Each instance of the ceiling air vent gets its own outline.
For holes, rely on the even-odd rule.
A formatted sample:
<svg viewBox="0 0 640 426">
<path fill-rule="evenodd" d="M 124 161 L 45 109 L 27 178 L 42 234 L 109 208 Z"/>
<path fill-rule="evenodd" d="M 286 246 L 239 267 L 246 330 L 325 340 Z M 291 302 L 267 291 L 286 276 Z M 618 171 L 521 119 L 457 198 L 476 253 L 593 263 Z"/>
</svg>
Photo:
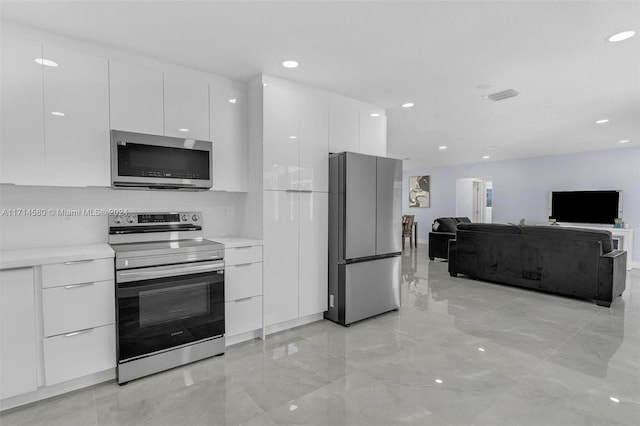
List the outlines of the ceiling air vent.
<svg viewBox="0 0 640 426">
<path fill-rule="evenodd" d="M 508 89 L 506 90 L 490 94 L 483 96 L 485 99 L 491 100 L 495 102 L 500 101 L 517 96 L 521 93 L 514 89 Z"/>
</svg>

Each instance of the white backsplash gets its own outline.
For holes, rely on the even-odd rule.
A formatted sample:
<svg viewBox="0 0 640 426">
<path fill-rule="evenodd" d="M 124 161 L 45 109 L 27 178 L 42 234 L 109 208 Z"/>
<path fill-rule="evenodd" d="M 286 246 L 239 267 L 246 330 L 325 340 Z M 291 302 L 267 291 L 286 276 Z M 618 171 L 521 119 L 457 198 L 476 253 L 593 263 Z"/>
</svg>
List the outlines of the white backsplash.
<svg viewBox="0 0 640 426">
<path fill-rule="evenodd" d="M 82 210 L 115 209 L 127 209 L 131 211 L 202 211 L 206 236 L 235 236 L 242 235 L 246 194 L 207 191 L 193 192 L 134 190 L 114 190 L 110 188 L 90 187 L 77 188 L 0 185 L 0 208 L 3 213 L 0 217 L 0 246 L 1 250 L 41 247 L 103 243 L 107 243 L 107 216 L 82 216 Z M 42 216 L 21 214 L 18 209 L 35 209 L 31 213 L 38 214 L 37 209 L 45 209 L 46 215 Z M 58 214 L 58 209 L 62 209 L 81 212 L 79 216 Z M 53 209 L 55 214 L 49 213 Z"/>
</svg>

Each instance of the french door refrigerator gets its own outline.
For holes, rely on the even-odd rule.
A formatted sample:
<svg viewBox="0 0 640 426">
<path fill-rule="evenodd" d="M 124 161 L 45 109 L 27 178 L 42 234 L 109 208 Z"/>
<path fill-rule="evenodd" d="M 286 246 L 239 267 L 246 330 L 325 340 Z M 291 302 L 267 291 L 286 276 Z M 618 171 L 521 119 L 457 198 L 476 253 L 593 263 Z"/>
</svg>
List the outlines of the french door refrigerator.
<svg viewBox="0 0 640 426">
<path fill-rule="evenodd" d="M 402 160 L 346 152 L 329 155 L 329 309 L 325 314 L 325 318 L 346 326 L 363 319 L 400 308 L 402 212 L 401 208 L 402 186 Z"/>
</svg>

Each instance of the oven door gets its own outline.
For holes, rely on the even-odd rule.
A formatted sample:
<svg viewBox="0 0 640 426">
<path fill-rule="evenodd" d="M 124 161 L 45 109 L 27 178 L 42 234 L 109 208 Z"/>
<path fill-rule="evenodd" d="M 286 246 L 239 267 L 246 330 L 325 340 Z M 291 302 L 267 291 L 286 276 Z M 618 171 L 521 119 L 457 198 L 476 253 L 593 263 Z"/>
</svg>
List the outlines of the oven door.
<svg viewBox="0 0 640 426">
<path fill-rule="evenodd" d="M 224 311 L 224 268 L 203 268 L 204 264 L 184 264 L 167 267 L 147 268 L 126 271 L 127 282 L 117 282 L 118 362 L 123 362 L 202 340 L 224 335 L 225 330 Z M 160 273 L 153 269 L 171 270 L 177 275 L 157 277 Z M 206 272 L 188 273 L 183 271 L 214 269 Z M 138 275 L 147 279 L 134 280 Z"/>
</svg>

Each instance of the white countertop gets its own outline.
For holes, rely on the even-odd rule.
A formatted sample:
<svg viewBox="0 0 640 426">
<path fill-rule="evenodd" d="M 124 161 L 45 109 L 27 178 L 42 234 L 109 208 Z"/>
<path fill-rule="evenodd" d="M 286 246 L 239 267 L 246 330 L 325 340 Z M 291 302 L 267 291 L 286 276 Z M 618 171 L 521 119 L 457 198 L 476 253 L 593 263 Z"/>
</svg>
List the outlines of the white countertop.
<svg viewBox="0 0 640 426">
<path fill-rule="evenodd" d="M 263 244 L 262 240 L 240 237 L 206 237 L 206 239 L 224 244 L 226 248 L 234 248 L 252 246 L 262 246 Z"/>
<path fill-rule="evenodd" d="M 108 244 L 89 245 L 64 246 L 40 248 L 5 250 L 0 251 L 0 269 L 9 269 L 72 261 L 107 258 L 114 258 L 114 252 Z"/>
</svg>

